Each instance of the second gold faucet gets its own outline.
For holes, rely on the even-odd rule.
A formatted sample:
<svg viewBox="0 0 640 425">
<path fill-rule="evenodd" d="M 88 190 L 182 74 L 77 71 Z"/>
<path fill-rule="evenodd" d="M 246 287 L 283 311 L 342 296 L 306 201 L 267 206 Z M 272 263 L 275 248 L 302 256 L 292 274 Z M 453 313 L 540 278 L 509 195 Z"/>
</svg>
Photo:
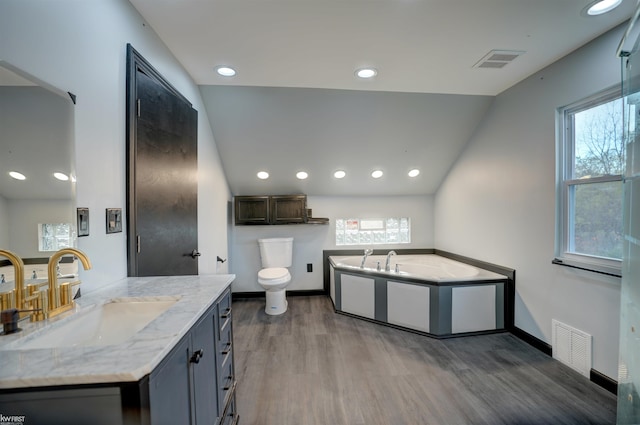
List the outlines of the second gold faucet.
<svg viewBox="0 0 640 425">
<path fill-rule="evenodd" d="M 55 252 L 49 259 L 47 267 L 48 271 L 47 282 L 43 284 L 30 284 L 27 291 L 24 282 L 24 264 L 21 258 L 8 250 L 0 250 L 0 256 L 5 257 L 10 261 L 14 268 L 14 277 L 15 287 L 13 291 L 6 293 L 6 297 L 2 297 L 0 304 L 2 309 L 15 308 L 25 313 L 29 312 L 32 320 L 37 321 L 52 317 L 72 309 L 75 304 L 72 298 L 72 287 L 80 284 L 80 280 L 58 284 L 58 263 L 63 256 L 72 255 L 79 259 L 86 271 L 92 268 L 91 263 L 88 257 L 80 250 L 73 248 L 64 248 Z M 48 291 L 40 288 L 48 284 Z"/>
<path fill-rule="evenodd" d="M 71 291 L 71 287 L 81 283 L 79 281 L 58 285 L 57 278 L 57 266 L 60 259 L 65 255 L 73 255 L 80 260 L 85 270 L 89 270 L 92 266 L 88 257 L 80 250 L 73 248 L 63 248 L 56 252 L 49 258 L 48 267 L 48 317 L 52 317 L 61 313 L 72 309 L 75 303 L 72 299 Z"/>
</svg>

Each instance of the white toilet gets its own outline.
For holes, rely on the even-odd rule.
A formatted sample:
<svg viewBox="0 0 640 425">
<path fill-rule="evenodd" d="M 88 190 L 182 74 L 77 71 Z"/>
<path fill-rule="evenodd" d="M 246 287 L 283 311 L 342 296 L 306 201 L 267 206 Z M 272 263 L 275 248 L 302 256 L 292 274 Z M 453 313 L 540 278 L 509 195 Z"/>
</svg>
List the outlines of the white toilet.
<svg viewBox="0 0 640 425">
<path fill-rule="evenodd" d="M 263 268 L 258 272 L 258 283 L 265 289 L 266 301 L 265 312 L 269 315 L 276 315 L 283 314 L 287 309 L 286 293 L 285 289 L 291 280 L 291 276 L 288 269 L 292 264 L 292 257 L 293 237 L 281 238 L 259 239 L 258 242 L 260 250 L 261 260 Z"/>
</svg>

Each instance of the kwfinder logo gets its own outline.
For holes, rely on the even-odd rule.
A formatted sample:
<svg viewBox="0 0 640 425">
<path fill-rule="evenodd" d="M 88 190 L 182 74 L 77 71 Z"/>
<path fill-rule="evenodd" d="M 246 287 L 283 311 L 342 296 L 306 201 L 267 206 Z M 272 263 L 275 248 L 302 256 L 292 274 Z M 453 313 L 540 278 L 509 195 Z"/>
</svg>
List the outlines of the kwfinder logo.
<svg viewBox="0 0 640 425">
<path fill-rule="evenodd" d="M 5 416 L 4 414 L 0 413 L 0 424 L 5 425 L 23 425 L 25 421 L 25 416 L 23 415 L 13 415 Z"/>
</svg>

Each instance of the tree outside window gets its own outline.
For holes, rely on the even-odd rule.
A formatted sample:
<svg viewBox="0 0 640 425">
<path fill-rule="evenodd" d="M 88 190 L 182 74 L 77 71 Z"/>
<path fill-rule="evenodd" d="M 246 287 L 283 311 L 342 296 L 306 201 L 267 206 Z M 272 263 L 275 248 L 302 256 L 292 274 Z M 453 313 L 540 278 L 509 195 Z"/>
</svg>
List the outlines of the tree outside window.
<svg viewBox="0 0 640 425">
<path fill-rule="evenodd" d="M 570 109 L 565 110 L 565 128 L 564 151 L 566 155 L 564 163 L 563 199 L 564 223 L 563 251 L 566 253 L 608 259 L 620 260 L 622 256 L 623 237 L 622 190 L 622 175 L 624 171 L 623 106 L 619 94 L 614 96 L 610 94 L 602 98 L 593 100 Z"/>
</svg>

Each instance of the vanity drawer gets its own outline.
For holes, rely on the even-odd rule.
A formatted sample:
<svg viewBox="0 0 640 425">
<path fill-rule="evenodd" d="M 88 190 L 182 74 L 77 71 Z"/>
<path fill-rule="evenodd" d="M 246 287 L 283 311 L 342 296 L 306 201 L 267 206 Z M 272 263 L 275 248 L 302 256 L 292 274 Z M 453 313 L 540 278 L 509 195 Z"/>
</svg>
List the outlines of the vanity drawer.
<svg viewBox="0 0 640 425">
<path fill-rule="evenodd" d="M 231 317 L 231 293 L 229 289 L 220 299 L 217 304 L 218 324 L 218 331 L 221 336 L 226 327 L 230 329 Z"/>
<path fill-rule="evenodd" d="M 227 355 L 227 354 L 231 349 L 233 344 L 231 326 L 226 326 L 220 334 L 218 342 L 218 355 L 221 356 Z"/>
<path fill-rule="evenodd" d="M 236 382 L 235 380 L 233 364 L 231 353 L 228 354 L 227 360 L 223 362 L 218 378 L 218 382 L 219 386 L 218 391 L 218 406 L 226 406 L 235 389 Z"/>
<path fill-rule="evenodd" d="M 239 417 L 237 414 L 235 404 L 235 397 L 232 397 L 226 410 L 224 416 L 221 421 L 221 425 L 234 425 L 238 423 Z"/>
</svg>

